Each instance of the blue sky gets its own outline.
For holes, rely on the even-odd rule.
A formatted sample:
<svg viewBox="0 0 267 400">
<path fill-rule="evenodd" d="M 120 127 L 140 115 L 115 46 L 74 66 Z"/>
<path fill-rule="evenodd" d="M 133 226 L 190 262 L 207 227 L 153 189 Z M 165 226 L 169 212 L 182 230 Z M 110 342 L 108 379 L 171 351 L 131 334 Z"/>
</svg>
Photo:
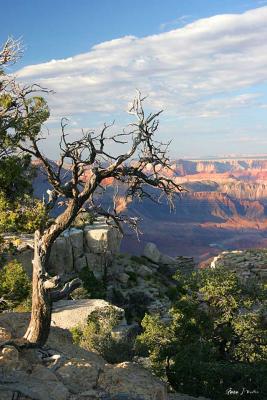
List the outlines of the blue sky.
<svg viewBox="0 0 267 400">
<path fill-rule="evenodd" d="M 57 158 L 56 145 L 58 139 L 60 118 L 66 116 L 70 121 L 69 129 L 73 136 L 78 135 L 81 128 L 99 127 L 105 121 L 116 119 L 116 128 L 130 121 L 125 111 L 128 103 L 134 95 L 135 88 L 141 89 L 144 94 L 148 94 L 147 108 L 155 110 L 163 108 L 159 137 L 164 140 L 173 139 L 171 153 L 175 157 L 201 157 L 211 155 L 267 153 L 267 0 L 222 1 L 212 0 L 160 0 L 133 1 L 123 0 L 45 0 L 19 0 L 10 3 L 1 0 L 1 10 L 6 19 L 1 21 L 0 38 L 3 43 L 7 36 L 22 37 L 25 45 L 25 54 L 16 66 L 18 78 L 26 82 L 39 82 L 46 87 L 54 89 L 56 93 L 48 98 L 51 109 L 51 118 L 48 124 L 50 134 L 45 146 L 50 157 Z"/>
</svg>

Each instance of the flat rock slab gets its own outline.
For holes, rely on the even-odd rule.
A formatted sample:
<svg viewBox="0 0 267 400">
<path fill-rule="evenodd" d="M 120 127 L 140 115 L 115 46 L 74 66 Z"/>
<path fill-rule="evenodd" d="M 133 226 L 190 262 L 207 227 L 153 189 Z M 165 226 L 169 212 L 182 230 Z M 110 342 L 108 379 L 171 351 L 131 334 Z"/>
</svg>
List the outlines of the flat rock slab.
<svg viewBox="0 0 267 400">
<path fill-rule="evenodd" d="M 82 325 L 86 323 L 89 315 L 94 311 L 98 309 L 103 309 L 111 306 L 111 304 L 104 300 L 100 299 L 81 299 L 79 300 L 62 300 L 54 304 L 53 309 L 51 326 L 56 326 L 65 329 L 70 329 L 78 325 Z M 124 319 L 124 310 L 118 307 L 112 305 L 112 307 L 116 309 L 121 316 L 121 321 L 125 320 Z"/>
<path fill-rule="evenodd" d="M 103 372 L 99 376 L 98 384 L 100 388 L 106 390 L 110 395 L 121 394 L 127 394 L 129 397 L 138 398 L 145 400 L 167 400 L 167 388 L 165 384 L 151 374 L 150 372 L 136 364 L 129 362 L 126 362 L 114 365 L 106 365 Z"/>
</svg>

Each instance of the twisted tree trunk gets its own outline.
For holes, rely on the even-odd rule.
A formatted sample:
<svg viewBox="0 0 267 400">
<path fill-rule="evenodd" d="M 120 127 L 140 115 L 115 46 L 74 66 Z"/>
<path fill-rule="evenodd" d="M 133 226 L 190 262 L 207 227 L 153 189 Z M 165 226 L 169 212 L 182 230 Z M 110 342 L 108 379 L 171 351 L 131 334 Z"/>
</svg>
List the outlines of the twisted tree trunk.
<svg viewBox="0 0 267 400">
<path fill-rule="evenodd" d="M 44 261 L 42 259 L 39 233 L 38 230 L 35 234 L 35 240 L 33 265 L 32 288 L 32 307 L 30 323 L 24 337 L 28 342 L 33 343 L 37 346 L 40 347 L 44 345 L 48 337 L 50 328 L 51 321 L 52 305 L 51 290 L 46 287 L 46 281 Z"/>
<path fill-rule="evenodd" d="M 46 342 L 50 331 L 52 308 L 53 303 L 62 299 L 70 294 L 75 289 L 80 286 L 81 282 L 80 279 L 76 278 L 65 284 L 63 288 L 59 288 L 60 279 L 59 275 L 51 278 L 46 274 L 51 245 L 51 241 L 47 247 L 47 237 L 43 236 L 41 238 L 39 230 L 35 232 L 34 245 L 33 273 L 32 280 L 32 302 L 31 319 L 24 337 L 29 347 L 42 347 Z"/>
</svg>

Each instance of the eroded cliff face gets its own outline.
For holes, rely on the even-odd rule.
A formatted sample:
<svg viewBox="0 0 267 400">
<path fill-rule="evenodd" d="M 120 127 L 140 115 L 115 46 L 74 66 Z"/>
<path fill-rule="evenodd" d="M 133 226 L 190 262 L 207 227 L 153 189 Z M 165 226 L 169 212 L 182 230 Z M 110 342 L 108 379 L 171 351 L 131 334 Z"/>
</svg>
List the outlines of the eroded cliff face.
<svg viewBox="0 0 267 400">
<path fill-rule="evenodd" d="M 233 159 L 227 160 L 191 160 L 181 160 L 183 159 L 175 161 L 177 162 L 172 163 L 172 168 L 175 173 L 179 176 L 184 176 L 194 174 L 204 173 L 213 174 L 220 174 L 225 173 L 242 172 L 248 170 L 267 171 L 267 160 L 262 159 L 262 160 L 245 159 L 243 160 Z"/>
<path fill-rule="evenodd" d="M 100 218 L 91 225 L 86 225 L 82 228 L 70 228 L 57 238 L 52 247 L 49 263 L 48 272 L 57 275 L 71 275 L 80 272 L 84 267 L 88 267 L 94 274 L 96 278 L 101 279 L 105 275 L 106 271 L 111 265 L 114 255 L 119 252 L 122 236 L 118 229 L 106 224 L 104 220 Z M 20 261 L 30 276 L 32 269 L 33 247 L 33 235 L 21 235 L 15 236 L 9 235 L 9 240 L 15 240 L 18 244 L 17 251 L 11 256 Z"/>
<path fill-rule="evenodd" d="M 198 180 L 186 181 L 180 180 L 180 182 L 184 188 L 188 190 L 190 193 L 203 192 L 208 193 L 212 192 L 216 192 L 226 194 L 233 198 L 244 200 L 262 200 L 263 202 L 267 202 L 267 179 L 265 183 L 255 182 L 248 182 L 240 181 L 231 178 L 227 179 L 225 177 L 214 180 Z"/>
<path fill-rule="evenodd" d="M 183 186 L 188 191 L 175 201 L 176 210 L 172 214 L 164 201 L 159 205 L 146 201 L 140 203 L 136 201 L 126 202 L 121 195 L 125 188 L 120 185 L 117 206 L 117 210 L 131 216 L 137 216 L 141 218 L 140 226 L 143 233 L 142 241 L 146 243 L 151 241 L 157 243 L 161 250 L 170 255 L 182 254 L 188 256 L 195 256 L 201 260 L 217 253 L 222 249 L 231 249 L 250 246 L 262 247 L 267 245 L 267 159 L 250 159 L 234 160 L 210 160 L 204 161 L 194 160 L 175 160 L 171 162 L 171 169 L 160 171 Z M 142 246 L 131 232 L 127 232 L 127 236 L 123 239 L 123 249 L 128 252 L 134 252 L 139 255 L 142 251 Z M 105 185 L 107 189 L 101 199 L 106 208 L 112 204 L 114 180 L 106 180 Z M 34 182 L 35 192 L 41 197 L 48 187 L 41 173 Z M 90 175 L 90 170 L 87 170 L 84 176 L 85 181 Z M 152 166 L 148 165 L 146 170 L 147 174 L 151 172 Z M 66 175 L 68 170 L 66 166 Z"/>
<path fill-rule="evenodd" d="M 211 268 L 215 268 L 222 267 L 228 269 L 237 273 L 241 278 L 243 280 L 248 281 L 246 280 L 256 279 L 267 283 L 267 249 L 247 249 L 245 250 L 226 251 L 221 253 L 217 256 L 212 259 L 211 262 L 202 266 L 208 266 Z"/>
<path fill-rule="evenodd" d="M 236 181 L 238 182 L 232 182 L 220 184 L 218 188 L 218 191 L 225 193 L 233 197 L 238 199 L 257 200 L 262 200 L 267 203 L 267 183 L 259 183 L 257 182 L 253 183 Z"/>
<path fill-rule="evenodd" d="M 259 201 L 243 200 L 234 198 L 225 193 L 215 192 L 191 192 L 189 193 L 183 193 L 176 199 L 175 204 L 176 208 L 174 213 L 171 213 L 167 204 L 163 203 L 160 206 L 156 204 L 152 204 L 148 201 L 138 202 L 132 202 L 128 207 L 129 213 L 138 215 L 144 220 L 149 220 L 148 229 L 153 230 L 153 225 L 162 222 L 162 231 L 158 232 L 159 236 L 167 228 L 171 237 L 173 230 L 173 224 L 190 223 L 196 224 L 213 223 L 221 224 L 226 223 L 231 220 L 240 223 L 242 219 L 245 221 L 255 223 L 256 220 L 260 222 L 267 222 L 267 213 L 263 204 Z M 145 223 L 141 226 L 145 227 Z"/>
</svg>

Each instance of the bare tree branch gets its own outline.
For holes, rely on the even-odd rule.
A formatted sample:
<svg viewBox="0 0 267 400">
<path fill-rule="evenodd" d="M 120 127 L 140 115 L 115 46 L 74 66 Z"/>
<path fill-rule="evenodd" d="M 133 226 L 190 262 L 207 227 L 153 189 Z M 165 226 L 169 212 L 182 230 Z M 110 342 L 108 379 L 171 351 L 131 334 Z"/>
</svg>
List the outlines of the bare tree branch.
<svg viewBox="0 0 267 400">
<path fill-rule="evenodd" d="M 74 290 L 80 286 L 82 282 L 81 281 L 79 278 L 76 278 L 71 281 L 66 283 L 62 289 L 60 290 L 55 290 L 51 292 L 51 297 L 53 302 L 59 301 L 67 296 Z"/>
<path fill-rule="evenodd" d="M 51 186 L 46 207 L 47 211 L 63 202 L 65 207 L 61 214 L 55 219 L 51 225 L 42 227 L 37 232 L 35 240 L 35 254 L 33 262 L 33 296 L 31 320 L 24 337 L 30 343 L 37 343 L 42 346 L 47 339 L 51 321 L 52 303 L 65 297 L 81 284 L 79 278 L 67 283 L 62 289 L 58 288 L 58 278 L 52 279 L 48 277 L 47 270 L 51 249 L 54 242 L 72 223 L 82 209 L 87 209 L 95 215 L 106 216 L 107 222 L 121 230 L 124 223 L 128 225 L 139 235 L 138 218 L 129 216 L 123 209 L 118 210 L 116 203 L 119 193 L 126 203 L 135 199 L 147 198 L 159 204 L 164 196 L 172 209 L 175 205 L 174 198 L 183 190 L 179 184 L 169 177 L 170 161 L 168 155 L 169 143 L 163 143 L 155 139 L 159 124 L 158 118 L 162 111 L 146 114 L 143 108 L 144 99 L 139 91 L 129 110 L 129 114 L 134 116 L 136 120 L 130 124 L 122 131 L 117 132 L 113 123 L 104 125 L 99 132 L 91 130 L 81 132 L 81 137 L 70 141 L 67 131 L 68 126 L 66 118 L 61 121 L 61 138 L 59 146 L 61 152 L 58 164 L 51 163 L 40 149 L 40 142 L 43 138 L 42 129 L 42 124 L 49 114 L 46 103 L 38 97 L 29 98 L 37 87 L 20 87 L 15 85 L 13 89 L 16 93 L 18 115 L 15 115 L 14 136 L 19 142 L 15 144 L 22 152 L 30 154 L 40 161 Z M 103 190 L 110 180 L 116 190 L 108 206 L 99 202 L 99 191 Z M 118 155 L 108 149 L 110 143 L 119 143 L 124 149 Z M 66 175 L 62 170 L 68 165 Z"/>
</svg>

